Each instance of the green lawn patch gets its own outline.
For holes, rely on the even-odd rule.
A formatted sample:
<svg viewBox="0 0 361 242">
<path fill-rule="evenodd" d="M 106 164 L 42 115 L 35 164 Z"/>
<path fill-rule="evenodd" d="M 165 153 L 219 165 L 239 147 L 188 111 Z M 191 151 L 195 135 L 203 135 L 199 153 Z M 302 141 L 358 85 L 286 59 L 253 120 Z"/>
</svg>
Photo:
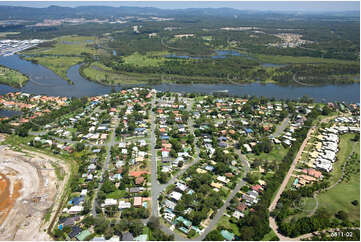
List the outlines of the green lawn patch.
<svg viewBox="0 0 361 242">
<path fill-rule="evenodd" d="M 273 230 L 272 230 L 264 236 L 262 240 L 263 241 L 270 241 L 275 239 L 273 238 L 278 238 L 276 234 L 275 234 Z"/>
<path fill-rule="evenodd" d="M 127 193 L 126 191 L 122 190 L 117 190 L 113 192 L 106 195 L 106 198 L 110 198 L 117 199 L 121 198 L 126 197 Z"/>
<path fill-rule="evenodd" d="M 229 217 L 223 215 L 219 221 L 218 222 L 217 227 L 221 227 L 220 226 L 224 227 L 228 230 L 235 234 L 235 235 L 240 236 L 240 232 L 238 227 L 237 224 L 235 224 L 231 222 Z"/>
</svg>

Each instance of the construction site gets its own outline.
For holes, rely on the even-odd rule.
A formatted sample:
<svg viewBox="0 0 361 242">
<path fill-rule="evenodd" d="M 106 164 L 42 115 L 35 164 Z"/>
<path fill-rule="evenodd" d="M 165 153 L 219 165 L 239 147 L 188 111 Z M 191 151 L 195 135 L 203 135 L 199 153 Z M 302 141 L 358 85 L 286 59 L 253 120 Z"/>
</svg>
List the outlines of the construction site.
<svg viewBox="0 0 361 242">
<path fill-rule="evenodd" d="M 58 206 L 69 172 L 63 162 L 54 158 L 43 154 L 27 151 L 26 153 L 13 151 L 7 146 L 0 146 L 0 240 L 32 240 L 36 241 L 53 240 L 46 232 Z M 63 179 L 59 179 L 59 173 L 64 174 Z M 57 165 L 55 169 L 54 161 Z"/>
</svg>

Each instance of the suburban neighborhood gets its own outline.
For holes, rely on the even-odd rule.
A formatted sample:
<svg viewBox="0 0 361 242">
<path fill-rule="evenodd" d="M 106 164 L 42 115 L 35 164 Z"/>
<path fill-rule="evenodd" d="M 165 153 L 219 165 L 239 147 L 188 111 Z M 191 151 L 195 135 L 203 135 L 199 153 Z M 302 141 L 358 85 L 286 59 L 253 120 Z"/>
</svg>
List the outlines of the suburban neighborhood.
<svg viewBox="0 0 361 242">
<path fill-rule="evenodd" d="M 69 176 L 68 185 L 63 194 L 64 201 L 59 202 L 50 213 L 55 213 L 49 231 L 56 240 L 128 241 L 163 240 L 246 240 L 245 230 L 262 211 L 264 205 L 269 201 L 269 183 L 285 163 L 285 158 L 300 141 L 301 133 L 309 129 L 305 144 L 285 187 L 285 191 L 296 191 L 330 179 L 338 160 L 338 153 L 344 148 L 339 145 L 345 135 L 358 135 L 360 131 L 359 104 L 347 105 L 338 103 L 318 104 L 306 99 L 300 102 L 271 100 L 264 98 L 247 98 L 163 92 L 144 88 L 132 88 L 105 95 L 86 98 L 49 97 L 18 92 L 0 96 L 0 108 L 15 112 L 15 116 L 2 118 L 2 132 L 14 132 L 23 139 L 23 144 L 76 162 L 71 165 L 74 170 Z M 274 199 L 275 206 L 271 210 L 271 215 L 285 208 L 275 205 L 286 198 L 282 197 Z M 317 121 L 312 115 L 317 112 L 324 117 Z M 64 179 L 64 174 L 59 170 L 58 179 Z M 311 118 L 316 125 L 310 128 Z M 276 217 L 278 223 L 282 226 L 283 221 Z"/>
</svg>

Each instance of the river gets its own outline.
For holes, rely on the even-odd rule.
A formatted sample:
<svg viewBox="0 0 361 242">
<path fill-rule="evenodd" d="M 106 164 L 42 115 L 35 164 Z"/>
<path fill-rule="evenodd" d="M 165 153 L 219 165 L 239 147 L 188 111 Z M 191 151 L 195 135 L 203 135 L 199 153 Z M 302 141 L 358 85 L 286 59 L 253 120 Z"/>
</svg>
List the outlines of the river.
<svg viewBox="0 0 361 242">
<path fill-rule="evenodd" d="M 151 85 L 151 87 L 161 91 L 188 92 L 193 92 L 210 93 L 222 90 L 228 90 L 228 93 L 232 95 L 245 96 L 243 95 L 273 97 L 279 99 L 294 99 L 306 96 L 310 97 L 319 102 L 338 101 L 344 101 L 348 103 L 355 102 L 359 102 L 360 96 L 360 83 L 337 85 L 328 85 L 308 87 L 309 86 L 291 85 L 285 86 L 274 84 L 251 83 L 242 85 L 230 84 L 159 84 Z M 110 87 L 86 80 L 79 73 L 79 65 L 72 66 L 67 72 L 69 79 L 73 81 L 74 85 L 71 85 L 50 70 L 40 65 L 22 59 L 16 55 L 11 56 L 0 56 L 0 64 L 17 70 L 29 76 L 29 80 L 24 87 L 19 89 L 0 84 L 0 95 L 5 94 L 9 92 L 20 91 L 32 94 L 40 94 L 52 96 L 72 96 L 76 97 L 101 95 L 111 92 L 112 88 Z M 117 86 L 114 90 L 120 90 L 125 87 L 131 86 Z"/>
</svg>

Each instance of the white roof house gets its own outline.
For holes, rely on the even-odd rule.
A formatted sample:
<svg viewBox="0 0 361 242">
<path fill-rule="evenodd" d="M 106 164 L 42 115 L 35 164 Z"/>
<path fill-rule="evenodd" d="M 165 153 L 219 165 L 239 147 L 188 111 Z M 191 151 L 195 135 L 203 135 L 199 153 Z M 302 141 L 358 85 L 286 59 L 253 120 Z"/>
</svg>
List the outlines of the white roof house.
<svg viewBox="0 0 361 242">
<path fill-rule="evenodd" d="M 185 184 L 178 182 L 176 184 L 177 189 L 181 190 L 179 191 L 185 192 L 188 188 Z"/>
<path fill-rule="evenodd" d="M 83 206 L 79 205 L 75 205 L 77 206 L 72 206 L 68 211 L 68 213 L 73 214 L 79 213 L 79 212 L 83 211 Z"/>
<path fill-rule="evenodd" d="M 126 202 L 121 200 L 122 201 L 119 201 L 118 209 L 120 210 L 123 209 L 130 208 L 131 207 L 131 203 L 130 202 Z"/>
<path fill-rule="evenodd" d="M 219 181 L 226 184 L 229 182 L 229 178 L 228 180 L 225 176 L 218 176 L 217 179 Z"/>
<path fill-rule="evenodd" d="M 181 193 L 173 191 L 169 196 L 173 199 L 177 201 L 179 201 L 181 199 L 182 195 Z"/>
</svg>

